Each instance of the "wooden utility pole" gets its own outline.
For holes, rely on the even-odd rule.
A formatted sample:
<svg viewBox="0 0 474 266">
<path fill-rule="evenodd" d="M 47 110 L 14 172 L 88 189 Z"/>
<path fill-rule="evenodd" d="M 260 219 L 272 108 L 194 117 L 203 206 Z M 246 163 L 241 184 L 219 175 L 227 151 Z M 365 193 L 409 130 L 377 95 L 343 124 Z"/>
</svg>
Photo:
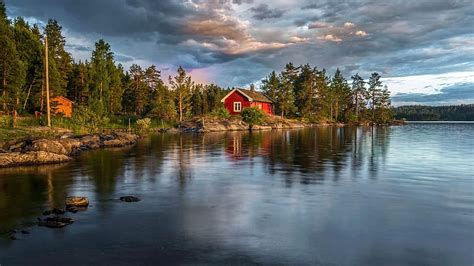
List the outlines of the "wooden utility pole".
<svg viewBox="0 0 474 266">
<path fill-rule="evenodd" d="M 48 56 L 49 58 L 48 51 L 48 43 L 47 36 L 45 36 L 45 80 L 46 94 L 46 98 L 47 118 L 47 126 L 50 127 L 51 127 L 51 123 L 50 104 L 49 83 L 49 75 Z"/>
</svg>

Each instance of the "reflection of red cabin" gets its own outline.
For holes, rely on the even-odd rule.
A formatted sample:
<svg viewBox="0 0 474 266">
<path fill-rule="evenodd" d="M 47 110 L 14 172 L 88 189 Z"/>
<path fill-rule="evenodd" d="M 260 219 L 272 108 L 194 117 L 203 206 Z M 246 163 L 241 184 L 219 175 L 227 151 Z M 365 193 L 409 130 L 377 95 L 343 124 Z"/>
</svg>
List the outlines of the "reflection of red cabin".
<svg viewBox="0 0 474 266">
<path fill-rule="evenodd" d="M 224 104 L 229 113 L 233 115 L 238 114 L 245 108 L 250 107 L 255 107 L 261 109 L 268 114 L 273 114 L 273 101 L 262 93 L 254 90 L 238 89 L 234 89 L 229 93 L 221 100 Z"/>
<path fill-rule="evenodd" d="M 67 98 L 62 96 L 58 96 L 51 99 L 52 110 L 52 113 L 56 115 L 61 114 L 65 117 L 72 117 L 73 107 L 73 102 Z"/>
</svg>

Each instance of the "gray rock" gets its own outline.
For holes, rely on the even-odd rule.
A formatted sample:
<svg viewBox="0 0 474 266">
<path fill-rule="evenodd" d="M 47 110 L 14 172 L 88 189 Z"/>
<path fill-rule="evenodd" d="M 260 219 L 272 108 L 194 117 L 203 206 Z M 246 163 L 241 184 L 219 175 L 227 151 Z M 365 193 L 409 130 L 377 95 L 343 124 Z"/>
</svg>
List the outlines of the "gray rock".
<svg viewBox="0 0 474 266">
<path fill-rule="evenodd" d="M 137 197 L 133 196 L 125 196 L 118 198 L 122 201 L 127 202 L 137 202 L 141 200 Z"/>
<path fill-rule="evenodd" d="M 42 151 L 31 151 L 24 153 L 18 152 L 4 153 L 0 153 L 0 167 L 8 167 L 17 166 L 34 165 L 46 164 L 66 162 L 72 160 L 72 158 L 66 155 Z"/>
<path fill-rule="evenodd" d="M 58 154 L 64 155 L 68 155 L 69 154 L 62 144 L 58 141 L 54 140 L 42 139 L 38 139 L 40 140 L 33 141 L 31 148 L 32 151 L 41 151 Z"/>
</svg>

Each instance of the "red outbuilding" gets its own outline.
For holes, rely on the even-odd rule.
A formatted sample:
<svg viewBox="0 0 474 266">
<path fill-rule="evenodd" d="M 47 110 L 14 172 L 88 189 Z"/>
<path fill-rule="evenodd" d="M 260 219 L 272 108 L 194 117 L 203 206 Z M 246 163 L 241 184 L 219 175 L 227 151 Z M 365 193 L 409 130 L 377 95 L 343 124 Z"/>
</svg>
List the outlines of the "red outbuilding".
<svg viewBox="0 0 474 266">
<path fill-rule="evenodd" d="M 233 115 L 239 114 L 245 108 L 250 107 L 254 107 L 258 108 L 262 110 L 269 115 L 273 114 L 273 101 L 268 97 L 262 93 L 254 90 L 240 89 L 234 89 L 229 93 L 221 100 L 224 104 L 229 113 Z"/>
</svg>

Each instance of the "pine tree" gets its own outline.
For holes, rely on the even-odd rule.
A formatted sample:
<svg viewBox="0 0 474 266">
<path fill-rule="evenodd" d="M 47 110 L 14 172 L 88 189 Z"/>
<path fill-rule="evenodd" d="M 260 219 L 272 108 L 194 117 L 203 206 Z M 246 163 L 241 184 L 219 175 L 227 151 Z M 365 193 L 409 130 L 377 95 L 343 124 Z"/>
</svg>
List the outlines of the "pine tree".
<svg viewBox="0 0 474 266">
<path fill-rule="evenodd" d="M 16 98 L 16 103 L 21 98 L 22 109 L 26 109 L 28 101 L 31 97 L 30 96 L 41 89 L 43 72 L 42 55 L 42 47 L 39 36 L 34 32 L 34 28 L 30 27 L 26 21 L 21 18 L 17 18 L 14 23 L 13 32 L 15 43 L 19 58 L 24 68 L 25 73 L 24 74 L 23 84 L 21 84 L 19 93 Z"/>
<path fill-rule="evenodd" d="M 391 115 L 392 117 L 391 110 L 391 105 L 390 92 L 387 87 L 386 84 L 381 92 L 380 103 L 379 109 L 380 107 L 380 119 L 382 123 L 386 123 L 391 120 Z"/>
<path fill-rule="evenodd" d="M 24 83 L 26 72 L 25 67 L 17 51 L 11 26 L 6 14 L 6 10 L 3 2 L 0 2 L 0 67 L 1 89 L 1 99 L 3 111 L 8 112 L 16 110 L 19 104 L 19 95 L 21 91 L 21 87 Z"/>
<path fill-rule="evenodd" d="M 351 102 L 351 93 L 350 88 L 347 82 L 339 69 L 337 69 L 333 78 L 331 82 L 331 87 L 334 94 L 335 95 L 333 104 L 334 116 L 336 122 L 339 122 L 345 120 L 345 117 L 341 117 L 340 114 L 345 114 L 350 106 Z"/>
<path fill-rule="evenodd" d="M 365 107 L 365 100 L 367 96 L 367 90 L 365 86 L 365 82 L 361 76 L 360 77 L 358 73 L 353 76 L 352 77 L 352 99 L 354 106 L 355 119 L 358 123 L 360 118 L 359 114 Z"/>
<path fill-rule="evenodd" d="M 275 71 L 272 71 L 269 76 L 265 78 L 262 82 L 261 90 L 269 97 L 275 102 L 275 113 L 279 113 L 280 107 L 278 104 L 278 99 L 277 97 L 279 89 L 281 86 L 280 80 Z"/>
<path fill-rule="evenodd" d="M 65 95 L 68 81 L 68 77 L 72 69 L 72 59 L 70 54 L 65 50 L 65 46 L 66 42 L 65 38 L 62 34 L 62 28 L 56 20 L 50 19 L 47 24 L 45 28 L 45 33 L 48 38 L 49 59 L 50 71 L 49 69 L 50 77 L 50 84 L 52 95 Z"/>
<path fill-rule="evenodd" d="M 331 116 L 332 100 L 331 90 L 329 85 L 330 83 L 329 77 L 326 74 L 326 70 L 322 69 L 321 71 L 316 71 L 316 91 L 317 95 L 316 110 L 319 114 L 319 118 L 324 118 L 327 120 L 332 120 Z"/>
<path fill-rule="evenodd" d="M 110 84 L 109 105 L 110 105 L 109 110 L 110 114 L 117 114 L 117 113 L 122 111 L 122 98 L 124 91 L 123 84 L 122 82 L 124 74 L 123 73 L 123 67 L 120 63 L 116 68 L 114 68 L 112 73 L 111 76 Z"/>
<path fill-rule="evenodd" d="M 146 85 L 148 89 L 147 95 L 143 95 L 145 96 L 147 101 L 145 104 L 145 108 L 146 112 L 148 112 L 154 109 L 154 104 L 155 104 L 154 100 L 159 86 L 163 86 L 163 82 L 161 79 L 161 71 L 157 70 L 155 65 L 152 65 L 146 69 L 144 75 Z M 145 92 L 142 93 L 145 94 Z"/>
<path fill-rule="evenodd" d="M 376 109 L 380 104 L 381 91 L 382 83 L 380 80 L 381 76 L 377 73 L 375 72 L 371 74 L 371 75 L 368 82 L 368 100 L 370 103 L 372 115 L 372 121 L 375 121 L 375 113 Z"/>
<path fill-rule="evenodd" d="M 113 54 L 110 49 L 110 45 L 103 40 L 99 40 L 95 45 L 95 49 L 92 53 L 90 73 L 90 93 L 89 103 L 93 108 L 95 112 L 102 113 L 110 113 L 110 94 L 111 78 L 116 70 L 115 68 Z"/>
<path fill-rule="evenodd" d="M 296 107 L 294 104 L 295 100 L 294 94 L 294 90 L 293 81 L 292 81 L 290 76 L 289 75 L 285 75 L 285 73 L 282 73 L 279 78 L 280 82 L 280 85 L 277 90 L 277 94 L 276 98 L 278 108 L 282 118 L 284 118 L 284 116 L 289 114 L 295 111 Z"/>
<path fill-rule="evenodd" d="M 300 73 L 295 82 L 294 88 L 296 99 L 296 103 L 299 112 L 302 117 L 308 118 L 315 114 L 315 103 L 317 98 L 316 87 L 316 80 L 315 69 L 311 68 L 310 64 L 307 64 L 300 67 Z M 291 81 L 291 75 L 285 73 L 288 71 L 286 70 L 282 73 L 282 77 L 289 76 L 289 80 Z"/>
<path fill-rule="evenodd" d="M 144 113 L 146 105 L 148 101 L 147 97 L 148 93 L 148 88 L 145 82 L 145 73 L 139 65 L 133 64 L 130 68 L 130 74 L 132 83 L 131 87 L 134 94 L 134 113 L 140 115 Z"/>
<path fill-rule="evenodd" d="M 173 78 L 169 77 L 169 83 L 173 90 L 174 91 L 178 108 L 179 119 L 180 123 L 186 115 L 189 110 L 190 112 L 190 103 L 191 91 L 194 84 L 193 83 L 190 76 L 187 76 L 185 70 L 180 66 L 177 71 L 178 75 Z"/>
</svg>

